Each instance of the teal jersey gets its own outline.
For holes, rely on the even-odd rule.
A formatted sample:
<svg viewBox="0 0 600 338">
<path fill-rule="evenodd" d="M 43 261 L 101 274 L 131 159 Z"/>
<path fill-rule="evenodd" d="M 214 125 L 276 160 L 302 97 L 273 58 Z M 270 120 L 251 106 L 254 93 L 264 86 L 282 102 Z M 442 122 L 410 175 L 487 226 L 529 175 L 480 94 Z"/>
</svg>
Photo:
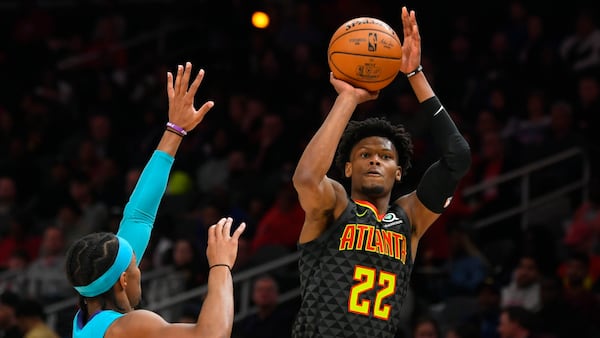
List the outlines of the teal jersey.
<svg viewBox="0 0 600 338">
<path fill-rule="evenodd" d="M 73 320 L 73 331 L 72 338 L 103 338 L 110 325 L 117 319 L 125 314 L 110 310 L 104 310 L 93 315 L 89 321 L 84 325 L 81 311 L 78 311 Z"/>
</svg>

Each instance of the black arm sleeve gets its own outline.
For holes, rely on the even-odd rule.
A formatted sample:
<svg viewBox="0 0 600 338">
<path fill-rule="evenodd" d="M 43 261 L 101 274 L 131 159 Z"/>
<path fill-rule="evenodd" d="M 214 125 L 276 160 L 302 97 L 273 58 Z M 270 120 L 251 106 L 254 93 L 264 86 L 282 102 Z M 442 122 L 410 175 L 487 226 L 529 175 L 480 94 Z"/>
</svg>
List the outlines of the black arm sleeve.
<svg viewBox="0 0 600 338">
<path fill-rule="evenodd" d="M 440 102 L 435 96 L 421 103 L 422 113 L 433 115 L 431 125 L 433 139 L 437 147 L 441 152 L 441 158 L 430 166 L 426 171 L 421 179 L 416 192 L 419 199 L 427 208 L 436 213 L 442 213 L 453 195 L 457 185 L 460 180 L 469 170 L 471 163 L 471 153 L 469 145 L 460 133 L 445 109 Z"/>
</svg>

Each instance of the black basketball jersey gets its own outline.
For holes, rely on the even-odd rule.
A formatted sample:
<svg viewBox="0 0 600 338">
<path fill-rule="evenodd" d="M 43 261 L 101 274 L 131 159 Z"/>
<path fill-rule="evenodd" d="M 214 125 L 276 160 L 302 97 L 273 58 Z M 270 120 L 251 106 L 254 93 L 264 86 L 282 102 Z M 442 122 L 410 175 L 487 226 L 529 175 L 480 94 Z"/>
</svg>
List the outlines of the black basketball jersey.
<svg viewBox="0 0 600 338">
<path fill-rule="evenodd" d="M 372 204 L 362 201 L 350 201 L 345 211 L 323 235 L 313 241 L 300 245 L 301 255 L 299 262 L 302 302 L 293 327 L 292 338 L 310 338 L 323 337 L 340 338 L 393 337 L 400 326 L 400 310 L 409 284 L 412 262 L 410 242 L 411 236 L 411 227 L 404 211 L 397 205 L 391 206 L 385 214 L 379 215 Z"/>
</svg>

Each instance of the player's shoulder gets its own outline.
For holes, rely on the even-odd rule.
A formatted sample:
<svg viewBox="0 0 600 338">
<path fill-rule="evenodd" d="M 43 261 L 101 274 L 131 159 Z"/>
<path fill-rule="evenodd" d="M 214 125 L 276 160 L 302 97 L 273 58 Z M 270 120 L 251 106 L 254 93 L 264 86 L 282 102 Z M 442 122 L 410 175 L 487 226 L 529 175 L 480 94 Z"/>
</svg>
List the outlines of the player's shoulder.
<svg viewBox="0 0 600 338">
<path fill-rule="evenodd" d="M 404 211 L 408 212 L 413 209 L 416 205 L 415 203 L 418 201 L 418 198 L 415 190 L 412 191 L 402 195 L 395 199 L 393 204 L 398 206 L 404 210 Z"/>
<path fill-rule="evenodd" d="M 161 316 L 151 311 L 141 309 L 129 312 L 116 320 L 107 331 L 106 338 L 117 337 L 124 337 L 133 338 L 146 336 L 144 333 L 163 327 L 168 324 Z"/>
</svg>

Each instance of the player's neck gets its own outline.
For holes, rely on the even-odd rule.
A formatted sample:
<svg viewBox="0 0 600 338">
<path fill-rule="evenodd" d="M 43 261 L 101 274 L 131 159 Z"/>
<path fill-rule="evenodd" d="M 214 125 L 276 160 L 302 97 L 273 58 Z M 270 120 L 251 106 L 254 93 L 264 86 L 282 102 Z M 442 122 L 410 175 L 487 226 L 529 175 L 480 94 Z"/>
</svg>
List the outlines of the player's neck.
<svg viewBox="0 0 600 338">
<path fill-rule="evenodd" d="M 350 197 L 355 201 L 367 202 L 372 205 L 376 210 L 378 214 L 384 213 L 388 210 L 390 203 L 390 196 L 383 197 L 379 197 L 375 198 L 371 196 L 367 196 L 362 194 L 355 193 Z"/>
</svg>

